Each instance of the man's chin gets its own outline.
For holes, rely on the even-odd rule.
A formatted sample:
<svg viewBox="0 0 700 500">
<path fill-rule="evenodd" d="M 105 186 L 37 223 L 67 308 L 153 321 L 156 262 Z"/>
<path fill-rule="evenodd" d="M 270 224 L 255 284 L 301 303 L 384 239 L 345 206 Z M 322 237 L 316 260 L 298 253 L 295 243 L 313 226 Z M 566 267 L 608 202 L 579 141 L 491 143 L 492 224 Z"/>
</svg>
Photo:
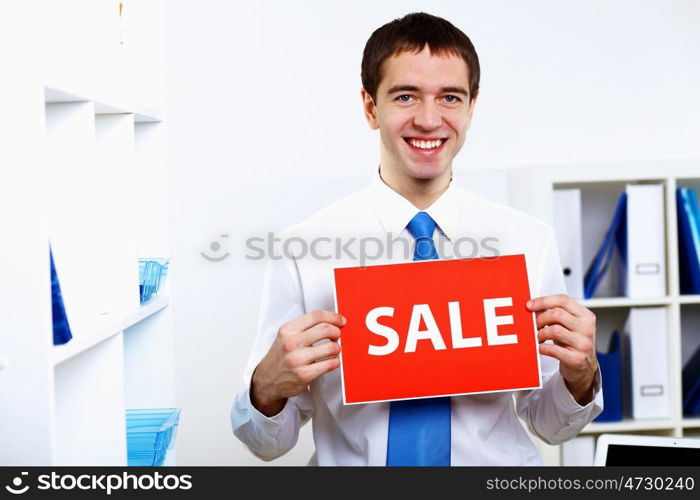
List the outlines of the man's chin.
<svg viewBox="0 0 700 500">
<path fill-rule="evenodd" d="M 410 176 L 417 180 L 424 180 L 426 181 L 431 180 L 438 179 L 445 176 L 446 172 L 450 171 L 450 167 L 442 165 L 443 166 L 413 166 L 408 169 L 408 172 Z"/>
</svg>

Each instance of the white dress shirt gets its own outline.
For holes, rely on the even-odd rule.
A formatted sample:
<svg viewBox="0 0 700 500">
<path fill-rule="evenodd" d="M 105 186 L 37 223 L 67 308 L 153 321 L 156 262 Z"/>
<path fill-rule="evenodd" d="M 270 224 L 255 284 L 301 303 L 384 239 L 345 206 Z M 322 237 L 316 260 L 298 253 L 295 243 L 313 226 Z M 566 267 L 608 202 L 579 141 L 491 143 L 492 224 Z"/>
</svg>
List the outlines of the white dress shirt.
<svg viewBox="0 0 700 500">
<path fill-rule="evenodd" d="M 316 451 L 309 464 L 328 465 L 385 465 L 390 402 L 343 405 L 339 368 L 314 380 L 306 392 L 288 399 L 282 411 L 269 419 L 252 406 L 249 395 L 250 380 L 254 369 L 267 352 L 283 324 L 315 309 L 335 311 L 333 268 L 412 261 L 413 251 L 400 242 L 390 246 L 385 242 L 396 237 L 413 241 L 405 227 L 419 210 L 406 199 L 387 186 L 377 173 L 369 186 L 324 208 L 305 221 L 286 230 L 282 237 L 291 238 L 286 257 L 269 261 L 262 297 L 257 336 L 244 375 L 246 386 L 236 397 L 231 412 L 233 432 L 253 454 L 267 461 L 279 457 L 295 445 L 300 427 L 311 418 Z M 570 439 L 603 410 L 599 372 L 594 383 L 595 398 L 583 408 L 572 397 L 559 372 L 557 359 L 541 355 L 542 388 L 528 391 L 500 392 L 451 397 L 451 465 L 538 465 L 542 463 L 540 455 L 518 418 L 522 419 L 533 434 L 550 444 L 558 444 Z M 550 226 L 537 219 L 457 186 L 453 177 L 448 189 L 426 211 L 437 223 L 434 239 L 441 258 L 493 256 L 495 247 L 500 255 L 525 254 L 531 297 L 566 293 L 554 235 Z M 384 248 L 380 255 L 378 242 L 384 242 Z M 366 257 L 360 262 L 362 244 Z"/>
</svg>

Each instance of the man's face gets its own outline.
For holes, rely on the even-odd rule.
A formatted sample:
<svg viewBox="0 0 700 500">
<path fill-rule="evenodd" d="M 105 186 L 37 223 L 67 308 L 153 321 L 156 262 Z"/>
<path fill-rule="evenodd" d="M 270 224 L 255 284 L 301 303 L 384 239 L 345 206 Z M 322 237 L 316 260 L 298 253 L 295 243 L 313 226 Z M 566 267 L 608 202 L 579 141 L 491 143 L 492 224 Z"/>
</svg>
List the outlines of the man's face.
<svg viewBox="0 0 700 500">
<path fill-rule="evenodd" d="M 471 122 L 476 95 L 469 101 L 469 78 L 467 65 L 461 57 L 452 55 L 439 57 L 431 54 L 427 45 L 420 53 L 404 52 L 386 59 L 383 66 L 383 77 L 377 90 L 376 103 L 363 88 L 362 93 L 366 117 L 372 129 L 379 129 L 381 140 L 381 169 L 390 169 L 396 175 L 409 176 L 415 179 L 434 179 L 451 170 L 452 160 L 461 149 Z"/>
</svg>

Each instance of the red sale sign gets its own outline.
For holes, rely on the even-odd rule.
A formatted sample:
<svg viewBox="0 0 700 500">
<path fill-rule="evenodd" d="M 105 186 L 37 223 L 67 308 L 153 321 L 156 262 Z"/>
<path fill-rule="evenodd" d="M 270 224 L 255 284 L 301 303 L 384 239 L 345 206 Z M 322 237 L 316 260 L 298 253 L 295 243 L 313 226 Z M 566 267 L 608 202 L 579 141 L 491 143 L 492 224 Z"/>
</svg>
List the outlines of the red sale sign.
<svg viewBox="0 0 700 500">
<path fill-rule="evenodd" d="M 541 386 L 538 346 L 534 316 L 526 307 L 530 295 L 524 254 L 484 259 L 419 261 L 408 263 L 334 269 L 337 312 L 348 318 L 341 332 L 341 371 L 344 400 L 346 404 L 537 388 Z"/>
</svg>

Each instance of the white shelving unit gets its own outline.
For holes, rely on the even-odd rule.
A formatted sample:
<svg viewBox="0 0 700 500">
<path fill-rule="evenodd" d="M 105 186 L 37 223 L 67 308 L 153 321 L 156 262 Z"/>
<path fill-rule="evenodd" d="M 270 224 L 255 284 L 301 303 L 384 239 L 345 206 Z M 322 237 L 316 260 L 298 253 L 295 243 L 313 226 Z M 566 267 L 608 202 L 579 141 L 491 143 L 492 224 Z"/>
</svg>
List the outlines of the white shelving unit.
<svg viewBox="0 0 700 500">
<path fill-rule="evenodd" d="M 104 314 L 105 321 L 103 325 L 95 328 L 88 336 L 68 343 L 63 345 L 54 346 L 53 351 L 53 364 L 57 365 L 78 355 L 87 351 L 95 346 L 132 327 L 169 305 L 169 296 L 156 296 L 144 305 L 126 313 L 120 311 L 115 314 Z"/>
<path fill-rule="evenodd" d="M 9 32 L 20 53 L 7 67 L 8 74 L 18 76 L 0 87 L 3 103 L 2 133 L 9 145 L 0 148 L 0 161 L 4 174 L 0 189 L 0 219 L 5 237 L 0 265 L 0 296 L 3 306 L 0 321 L 0 465 L 126 465 L 126 407 L 175 407 L 172 322 L 168 286 L 146 304 L 139 305 L 138 262 L 139 257 L 169 257 L 163 90 L 162 1 L 74 0 L 68 3 L 44 2 L 41 17 L 30 6 L 18 7 L 7 17 L 19 27 Z M 67 344 L 53 347 L 49 241 L 51 245 L 73 337 Z"/>
<path fill-rule="evenodd" d="M 669 313 L 667 334 L 671 411 L 671 418 L 662 420 L 636 420 L 627 418 L 620 422 L 601 423 L 593 422 L 582 431 L 582 435 L 596 435 L 609 432 L 654 434 L 674 436 L 697 435 L 700 428 L 700 419 L 684 418 L 682 412 L 682 382 L 681 375 L 683 363 L 700 343 L 700 296 L 680 296 L 676 198 L 676 187 L 700 188 L 700 160 L 657 160 L 655 161 L 621 162 L 551 166 L 537 166 L 513 169 L 508 172 L 509 199 L 512 206 L 552 223 L 553 190 L 561 188 L 580 188 L 582 193 L 583 258 L 585 271 L 597 249 L 610 222 L 619 195 L 627 183 L 661 183 L 665 188 L 666 296 L 649 298 L 605 297 L 581 300 L 582 304 L 594 311 L 598 317 L 597 342 L 599 350 L 605 351 L 612 328 L 621 328 L 630 308 L 656 306 L 665 307 Z M 560 463 L 560 449 L 544 446 L 546 463 L 554 465 Z"/>
</svg>

